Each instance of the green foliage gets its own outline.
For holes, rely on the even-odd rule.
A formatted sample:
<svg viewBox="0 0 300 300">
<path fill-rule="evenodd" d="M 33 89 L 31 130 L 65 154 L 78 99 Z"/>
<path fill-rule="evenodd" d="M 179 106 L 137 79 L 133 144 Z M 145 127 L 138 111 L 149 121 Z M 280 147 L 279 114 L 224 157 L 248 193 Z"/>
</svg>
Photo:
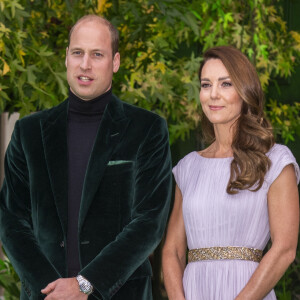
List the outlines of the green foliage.
<svg viewBox="0 0 300 300">
<path fill-rule="evenodd" d="M 199 42 L 203 47 L 203 51 L 211 47 L 217 45 L 229 44 L 237 47 L 247 54 L 258 70 L 262 85 L 266 90 L 271 76 L 280 76 L 285 77 L 290 76 L 295 64 L 295 57 L 299 58 L 299 46 L 300 44 L 299 33 L 288 30 L 286 25 L 281 16 L 282 12 L 277 10 L 273 4 L 281 1 L 262 0 L 244 1 L 219 0 L 204 2 L 200 5 L 193 1 L 197 15 L 201 16 L 199 29 L 201 27 Z"/>
<path fill-rule="evenodd" d="M 199 121 L 198 86 L 197 72 L 202 51 L 215 45 L 230 44 L 239 48 L 248 55 L 256 67 L 264 89 L 267 92 L 270 79 L 291 76 L 295 63 L 299 61 L 300 45 L 299 33 L 288 31 L 279 11 L 273 5 L 274 1 L 267 0 L 247 1 L 214 0 L 210 1 L 184 1 L 171 0 L 167 1 L 131 1 L 129 5 L 120 2 L 116 8 L 112 6 L 108 14 L 120 30 L 122 39 L 121 52 L 125 56 L 122 69 L 116 77 L 116 86 L 121 86 L 121 92 L 122 98 L 137 105 L 156 111 L 168 119 L 171 143 L 179 138 L 184 139 L 188 136 L 190 130 L 196 128 Z M 270 112 L 271 122 L 275 124 L 277 135 L 282 133 L 285 142 L 295 139 L 295 135 L 299 135 L 300 122 L 291 122 L 277 123 Z M 299 108 L 297 104 L 291 108 L 286 104 L 288 111 L 293 110 L 293 115 L 299 114 Z M 119 15 L 126 16 L 122 19 Z"/>
<path fill-rule="evenodd" d="M 5 257 L 2 261 L 0 258 L 0 286 L 4 288 L 4 295 L 3 295 L 5 300 L 16 300 L 20 299 L 20 291 L 21 285 L 20 280 L 17 274 L 13 268 L 11 262 L 6 258 Z"/>
<path fill-rule="evenodd" d="M 185 4 L 180 1 L 131 1 L 130 4 L 120 3 L 118 7 L 110 10 L 111 18 L 121 31 L 121 40 L 120 49 L 122 62 L 120 71 L 116 74 L 114 85 L 118 87 L 123 100 L 156 112 L 163 116 L 168 120 L 170 132 L 170 142 L 174 142 L 178 137 L 185 138 L 189 132 L 199 120 L 198 105 L 199 83 L 197 77 L 197 72 L 201 58 L 195 56 L 195 51 L 190 51 L 187 47 L 194 47 L 193 39 L 195 35 L 193 29 L 197 29 L 196 17 L 185 8 Z M 123 19 L 118 18 L 124 15 Z"/>
<path fill-rule="evenodd" d="M 248 55 L 256 66 L 265 91 L 267 91 L 270 79 L 290 76 L 299 59 L 300 47 L 300 34 L 288 30 L 281 13 L 273 4 L 279 0 L 253 0 L 249 1 L 213 0 L 206 1 L 198 0 L 176 0 L 150 1 L 142 0 L 124 1 L 118 0 L 106 1 L 88 0 L 82 1 L 0 0 L 0 111 L 19 111 L 22 116 L 34 111 L 52 107 L 67 97 L 68 92 L 65 75 L 64 57 L 68 38 L 68 31 L 76 19 L 87 13 L 99 13 L 111 20 L 119 28 L 121 37 L 120 50 L 122 61 L 121 69 L 114 77 L 114 92 L 126 101 L 156 112 L 165 117 L 169 124 L 171 144 L 178 138 L 185 139 L 191 130 L 197 128 L 199 120 L 199 85 L 197 75 L 202 51 L 214 45 L 231 44 L 239 48 Z M 274 113 L 269 113 L 271 121 L 286 142 L 295 139 L 295 135 L 299 134 L 299 125 L 277 122 Z M 299 111 L 299 105 L 295 105 L 293 109 Z"/>
<path fill-rule="evenodd" d="M 279 136 L 283 139 L 284 143 L 295 140 L 295 136 L 300 136 L 300 117 L 299 113 L 300 109 L 300 102 L 296 102 L 292 105 L 289 105 L 281 103 L 276 103 L 278 102 L 271 99 L 267 105 L 269 109 L 268 112 L 269 119 L 273 120 L 272 121 L 275 135 Z"/>
<path fill-rule="evenodd" d="M 1 83 L 2 90 L 0 92 L 2 97 L 1 106 L 2 110 L 14 111 L 16 110 L 20 112 L 22 116 L 29 113 L 37 110 L 51 107 L 59 103 L 57 96 L 57 90 L 62 98 L 67 96 L 67 89 L 64 82 L 61 82 L 64 75 L 61 71 L 63 63 L 63 58 L 62 56 L 59 63 L 52 64 L 57 59 L 53 50 L 49 50 L 52 43 L 49 38 L 45 25 L 49 25 L 50 30 L 51 23 L 42 21 L 45 16 L 45 12 L 48 7 L 40 5 L 41 10 L 35 12 L 34 7 L 35 3 L 30 4 L 23 1 L 16 0 L 12 1 L 8 0 L 1 0 L 0 29 L 0 36 L 1 40 L 0 49 L 0 58 L 3 64 Z M 59 66 L 54 72 L 52 65 Z M 31 9 L 25 11 L 24 5 Z"/>
<path fill-rule="evenodd" d="M 67 46 L 68 32 L 75 20 L 80 17 L 85 9 L 91 13 L 98 13 L 93 10 L 95 1 L 73 1 L 47 1 L 37 0 L 33 1 L 27 0 L 0 0 L 0 76 L 1 80 L 0 87 L 0 112 L 5 110 L 10 112 L 19 111 L 22 116 L 35 111 L 52 107 L 66 98 L 68 94 L 68 89 L 66 81 L 64 61 L 65 57 L 65 50 Z"/>
</svg>

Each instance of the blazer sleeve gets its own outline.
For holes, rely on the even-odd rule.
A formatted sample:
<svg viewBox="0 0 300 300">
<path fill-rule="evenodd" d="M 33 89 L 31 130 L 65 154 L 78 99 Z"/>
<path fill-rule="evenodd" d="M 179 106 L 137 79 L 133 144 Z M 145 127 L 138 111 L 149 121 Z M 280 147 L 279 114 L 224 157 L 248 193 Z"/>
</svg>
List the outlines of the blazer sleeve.
<svg viewBox="0 0 300 300">
<path fill-rule="evenodd" d="M 132 217 L 131 221 L 116 238 L 114 241 L 109 244 L 84 268 L 79 273 L 89 280 L 104 299 L 110 299 L 135 271 L 139 266 L 143 264 L 158 245 L 163 235 L 168 216 L 171 196 L 172 177 L 171 168 L 171 159 L 169 145 L 168 132 L 165 120 L 158 117 L 146 134 L 144 141 L 140 146 L 137 156 L 137 174 L 135 180 L 135 189 L 132 210 Z"/>
<path fill-rule="evenodd" d="M 19 121 L 17 121 L 11 140 L 6 152 L 5 161 L 5 177 L 0 196 L 0 236 L 2 243 L 7 255 L 14 267 L 20 278 L 25 291 L 30 299 L 42 299 L 45 297 L 39 291 L 49 283 L 61 277 L 58 272 L 41 251 L 36 240 L 33 230 L 31 218 L 31 206 L 30 191 L 29 174 L 20 136 L 20 128 Z"/>
</svg>

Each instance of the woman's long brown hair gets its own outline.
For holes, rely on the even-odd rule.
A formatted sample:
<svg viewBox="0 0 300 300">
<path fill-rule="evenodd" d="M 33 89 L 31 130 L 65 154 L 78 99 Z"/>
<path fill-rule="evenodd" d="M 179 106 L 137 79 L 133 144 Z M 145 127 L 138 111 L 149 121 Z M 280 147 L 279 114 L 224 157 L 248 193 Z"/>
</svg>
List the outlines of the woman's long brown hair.
<svg viewBox="0 0 300 300">
<path fill-rule="evenodd" d="M 265 175 L 271 164 L 270 160 L 266 155 L 274 143 L 274 138 L 271 126 L 265 116 L 263 108 L 264 106 L 264 96 L 260 82 L 256 71 L 254 67 L 245 55 L 236 48 L 229 46 L 219 46 L 207 50 L 204 54 L 204 58 L 199 71 L 199 79 L 200 79 L 203 66 L 209 59 L 220 59 L 229 73 L 232 83 L 240 97 L 243 101 L 241 114 L 235 124 L 234 133 L 232 144 L 233 156 L 233 160 L 231 164 L 230 177 L 227 187 L 227 193 L 232 194 L 236 194 L 239 190 L 243 190 L 247 189 L 253 191 L 259 190 L 263 184 Z M 210 143 L 215 140 L 215 135 L 212 123 L 210 123 L 206 116 L 202 112 L 202 129 L 205 140 Z"/>
</svg>

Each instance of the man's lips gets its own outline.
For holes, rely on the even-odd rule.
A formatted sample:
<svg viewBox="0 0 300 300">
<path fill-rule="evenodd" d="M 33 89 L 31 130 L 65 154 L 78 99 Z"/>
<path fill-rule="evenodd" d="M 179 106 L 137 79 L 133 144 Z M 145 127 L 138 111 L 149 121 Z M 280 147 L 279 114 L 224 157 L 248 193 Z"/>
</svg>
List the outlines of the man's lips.
<svg viewBox="0 0 300 300">
<path fill-rule="evenodd" d="M 92 83 L 94 79 L 88 76 L 83 75 L 79 75 L 77 78 L 80 85 L 90 85 Z"/>
<path fill-rule="evenodd" d="M 86 76 L 78 76 L 78 79 L 85 82 L 92 81 L 93 79 L 93 78 Z"/>
<path fill-rule="evenodd" d="M 210 110 L 211 110 L 215 111 L 220 110 L 224 108 L 224 106 L 221 106 L 209 105 Z"/>
</svg>

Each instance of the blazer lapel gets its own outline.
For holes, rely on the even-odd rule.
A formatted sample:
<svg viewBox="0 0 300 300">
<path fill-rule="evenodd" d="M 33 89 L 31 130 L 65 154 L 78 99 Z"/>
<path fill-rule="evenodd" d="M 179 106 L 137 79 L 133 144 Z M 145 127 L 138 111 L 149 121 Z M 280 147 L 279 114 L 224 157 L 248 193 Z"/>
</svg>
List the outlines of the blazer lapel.
<svg viewBox="0 0 300 300">
<path fill-rule="evenodd" d="M 79 228 L 81 228 L 89 208 L 93 200 L 99 185 L 105 169 L 113 153 L 116 146 L 121 140 L 125 132 L 129 122 L 124 113 L 122 102 L 113 96 L 106 109 L 100 124 L 88 165 L 83 188 L 79 217 Z"/>
<path fill-rule="evenodd" d="M 68 101 L 64 101 L 63 103 L 51 110 L 47 118 L 41 121 L 41 125 L 42 137 L 44 149 L 44 153 L 48 170 L 51 186 L 59 217 L 60 218 L 64 233 L 66 236 L 67 228 L 68 204 L 68 160 L 67 137 L 67 119 Z"/>
</svg>

